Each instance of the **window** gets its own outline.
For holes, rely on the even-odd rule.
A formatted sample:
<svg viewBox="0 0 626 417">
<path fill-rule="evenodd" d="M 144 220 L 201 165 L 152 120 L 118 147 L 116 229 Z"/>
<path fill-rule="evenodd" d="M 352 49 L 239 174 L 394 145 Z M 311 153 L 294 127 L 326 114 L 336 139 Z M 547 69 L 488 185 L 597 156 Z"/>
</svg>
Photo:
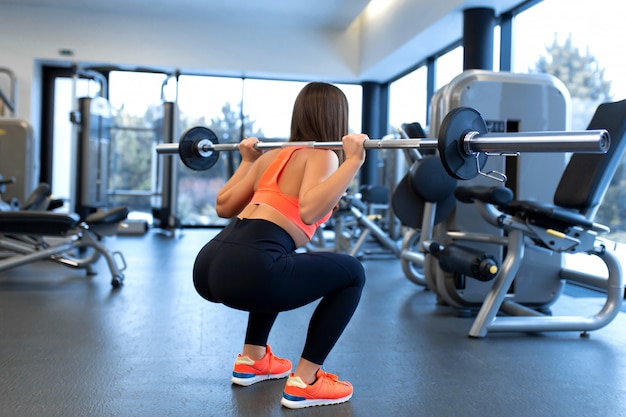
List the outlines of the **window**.
<svg viewBox="0 0 626 417">
<path fill-rule="evenodd" d="M 266 80 L 247 79 L 244 82 L 244 114 L 249 117 L 257 136 L 268 138 L 287 140 L 290 134 L 290 126 L 292 109 L 297 95 L 306 83 L 302 82 L 293 82 Z"/>
<path fill-rule="evenodd" d="M 556 0 L 545 0 L 515 16 L 513 24 L 513 72 L 525 73 L 537 71 L 551 73 L 563 81 L 572 96 L 571 115 L 571 130 L 585 129 L 597 107 L 603 101 L 617 101 L 626 98 L 626 77 L 622 69 L 626 63 L 626 58 L 621 53 L 623 40 L 626 35 L 626 28 L 623 24 L 618 2 L 611 0 L 596 0 L 590 8 L 589 2 L 581 0 L 560 1 Z M 620 167 L 597 214 L 596 221 L 608 225 L 612 232 L 609 238 L 626 243 L 626 226 L 623 221 L 626 214 L 623 202 L 626 198 L 626 193 L 619 184 L 625 182 L 624 169 Z"/>
<path fill-rule="evenodd" d="M 493 63 L 493 71 L 500 71 L 500 66 L 501 44 L 501 26 L 497 24 L 494 28 L 494 40 Z"/>
<path fill-rule="evenodd" d="M 344 93 L 346 95 L 349 105 L 349 130 L 352 132 L 362 132 L 362 97 L 363 93 L 361 85 L 349 84 L 336 84 Z"/>
<path fill-rule="evenodd" d="M 136 212 L 150 213 L 152 197 L 158 192 L 155 178 L 156 156 L 153 151 L 157 138 L 156 126 L 162 117 L 162 93 L 166 79 L 166 74 L 141 72 L 113 71 L 109 75 L 109 101 L 113 110 L 113 121 L 110 146 L 108 190 L 110 206 L 123 205 Z"/>
<path fill-rule="evenodd" d="M 148 212 L 167 204 L 182 226 L 222 226 L 227 222 L 216 215 L 214 206 L 217 193 L 239 164 L 239 155 L 235 152 L 221 152 L 216 164 L 208 171 L 195 171 L 188 168 L 174 156 L 175 173 L 174 202 L 163 201 L 160 183 L 167 180 L 160 178 L 160 158 L 172 158 L 158 155 L 153 151 L 155 144 L 163 141 L 164 102 L 177 103 L 176 128 L 173 139 L 176 143 L 185 131 L 195 126 L 205 126 L 212 130 L 220 143 L 238 142 L 245 136 L 255 136 L 266 139 L 287 140 L 290 132 L 291 114 L 295 98 L 306 82 L 278 81 L 190 75 L 170 76 L 160 73 L 112 71 L 109 78 L 110 101 L 116 114 L 111 140 L 112 144 L 109 192 L 113 204 L 123 204 L 135 211 Z M 350 107 L 350 130 L 361 131 L 362 90 L 360 85 L 337 84 L 347 96 Z"/>
<path fill-rule="evenodd" d="M 243 80 L 238 78 L 181 75 L 178 87 L 178 130 L 176 140 L 187 130 L 196 126 L 206 126 L 215 133 L 220 143 L 238 143 L 241 139 Z M 224 225 L 227 221 L 219 218 L 215 212 L 215 202 L 217 194 L 223 185 L 235 170 L 236 156 L 233 152 L 221 152 L 216 164 L 209 171 L 193 171 L 179 161 L 176 182 L 176 202 L 175 213 L 182 226 Z"/>
<path fill-rule="evenodd" d="M 450 82 L 455 77 L 463 71 L 463 46 L 459 46 L 437 58 L 435 68 L 435 90 L 438 90 Z"/>
<path fill-rule="evenodd" d="M 425 130 L 426 128 L 427 104 L 427 67 L 423 66 L 391 83 L 389 89 L 389 132 L 392 133 L 404 123 L 419 122 Z"/>
<path fill-rule="evenodd" d="M 582 57 L 594 58 L 597 63 L 587 62 L 592 66 L 597 65 L 597 75 L 610 83 L 610 96 L 617 100 L 626 97 L 626 77 L 621 70 L 626 63 L 623 54 L 618 53 L 622 48 L 622 40 L 626 34 L 626 27 L 621 23 L 622 18 L 617 8 L 618 4 L 612 0 L 599 0 L 594 3 L 594 7 L 588 7 L 588 2 L 581 0 L 573 0 L 566 3 L 558 0 L 546 0 L 515 16 L 514 24 L 513 45 L 513 68 L 515 72 L 525 73 L 537 71 L 536 65 L 541 57 L 545 57 L 550 64 L 558 64 L 548 50 L 553 43 L 557 44 L 561 51 L 573 54 L 577 52 Z M 591 97 L 581 97 L 575 89 L 577 81 L 559 77 L 566 84 L 572 96 L 572 129 L 585 129 L 599 102 Z M 601 22 L 602 28 L 590 22 Z M 577 67 L 573 72 L 582 73 Z M 571 48 L 567 48 L 567 42 L 571 42 Z"/>
</svg>

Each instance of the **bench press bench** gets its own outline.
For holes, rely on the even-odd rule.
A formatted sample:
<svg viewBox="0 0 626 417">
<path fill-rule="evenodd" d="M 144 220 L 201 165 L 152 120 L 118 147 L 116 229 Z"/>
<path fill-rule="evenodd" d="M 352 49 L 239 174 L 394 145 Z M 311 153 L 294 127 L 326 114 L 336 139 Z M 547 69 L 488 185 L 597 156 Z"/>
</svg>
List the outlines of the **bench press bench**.
<svg viewBox="0 0 626 417">
<path fill-rule="evenodd" d="M 121 287 L 124 277 L 122 272 L 126 267 L 125 261 L 121 252 L 110 252 L 102 243 L 103 237 L 116 235 L 120 223 L 127 218 L 128 211 L 127 207 L 119 207 L 91 214 L 82 221 L 76 213 L 62 213 L 43 210 L 0 211 L 0 263 L 0 271 L 42 260 L 57 262 L 70 267 L 85 269 L 89 275 L 96 274 L 92 266 L 102 256 L 104 257 L 112 276 L 111 283 L 114 288 Z"/>
</svg>

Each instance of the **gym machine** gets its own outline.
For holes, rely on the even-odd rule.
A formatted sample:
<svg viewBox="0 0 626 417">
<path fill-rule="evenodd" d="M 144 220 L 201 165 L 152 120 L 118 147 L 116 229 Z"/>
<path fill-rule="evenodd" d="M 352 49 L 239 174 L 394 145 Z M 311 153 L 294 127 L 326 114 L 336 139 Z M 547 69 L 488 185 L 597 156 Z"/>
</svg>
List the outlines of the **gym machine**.
<svg viewBox="0 0 626 417">
<path fill-rule="evenodd" d="M 81 97 L 77 99 L 77 109 L 70 114 L 71 121 L 78 127 L 75 154 L 74 190 L 73 207 L 69 210 L 76 213 L 83 219 L 92 213 L 108 205 L 109 163 L 112 116 L 111 106 L 107 99 L 107 81 L 102 75 L 94 71 L 74 67 L 74 84 L 79 77 L 88 78 L 98 82 L 100 86 L 98 94 L 92 97 Z"/>
<path fill-rule="evenodd" d="M 177 211 L 178 161 L 171 158 L 164 159 L 156 157 L 153 160 L 153 174 L 154 194 L 151 200 L 153 220 L 153 226 L 168 232 L 170 232 L 181 226 Z M 179 72 L 167 76 L 163 82 L 161 90 L 162 116 L 154 122 L 154 128 L 157 144 L 172 143 L 176 140 L 178 125 L 178 107 L 177 98 L 173 101 L 166 101 L 165 96 L 165 88 L 169 81 L 173 79 L 178 83 Z"/>
<path fill-rule="evenodd" d="M 25 201 L 29 194 L 36 188 L 39 177 L 39 164 L 36 148 L 38 144 L 34 139 L 33 127 L 26 121 L 16 117 L 17 109 L 17 94 L 18 88 L 17 77 L 9 68 L 0 68 L 0 76 L 8 82 L 8 92 L 2 89 L 0 83 L 0 173 L 8 177 L 14 178 L 14 184 L 3 192 L 3 200 L 8 201 Z"/>
<path fill-rule="evenodd" d="M 490 132 L 520 132 L 566 130 L 569 126 L 569 94 L 561 82 L 548 74 L 519 74 L 478 70 L 468 70 L 459 75 L 435 94 L 432 101 L 432 124 L 435 134 L 443 116 L 453 107 L 470 106 L 480 111 Z M 541 201 L 550 201 L 566 163 L 566 152 L 522 154 L 515 158 L 493 158 L 485 164 L 483 171 L 492 174 L 466 178 L 458 178 L 457 186 L 470 186 L 474 185 L 508 187 L 513 193 L 514 198 Z M 426 285 L 438 295 L 440 302 L 455 308 L 459 315 L 472 315 L 479 308 L 491 286 L 492 275 L 474 277 L 470 274 L 442 270 L 438 262 L 430 262 L 428 270 L 424 274 Z M 558 280 L 534 279 L 535 275 L 543 277 L 549 271 L 555 272 L 561 269 L 562 256 L 529 250 L 523 260 L 527 266 L 521 269 L 520 274 L 528 276 L 524 279 L 518 279 L 512 297 L 520 303 L 546 309 L 561 295 L 563 283 Z M 450 214 L 433 229 L 433 236 L 440 236 L 441 244 L 458 254 L 458 244 L 446 236 L 449 230 L 480 235 L 504 237 L 504 232 L 483 220 L 475 206 L 456 202 L 452 196 L 454 185 L 449 191 L 447 203 L 454 207 L 447 207 Z M 471 243 L 472 251 L 468 250 L 462 245 L 462 253 L 471 258 L 474 253 L 490 255 L 498 265 L 502 261 L 505 252 L 502 247 L 483 240 Z M 421 244 L 416 251 L 424 253 L 423 241 L 432 237 L 426 234 L 420 238 Z"/>
<path fill-rule="evenodd" d="M 430 181 L 437 170 L 437 161 L 428 160 L 430 167 L 422 170 L 425 158 L 402 179 L 413 188 L 424 213 L 419 224 L 404 240 L 413 244 L 420 238 L 415 248 L 416 259 L 423 267 L 423 280 L 409 279 L 434 291 L 439 303 L 453 307 L 459 315 L 478 314 L 469 336 L 484 337 L 488 331 L 540 331 L 579 330 L 584 333 L 600 328 L 612 320 L 620 308 L 623 289 L 621 269 L 609 242 L 599 237 L 609 229 L 592 221 L 623 152 L 626 106 L 621 102 L 600 105 L 588 129 L 608 128 L 613 143 L 608 153 L 598 158 L 585 159 L 589 155 L 575 154 L 564 167 L 562 155 L 535 154 L 506 159 L 506 165 L 485 165 L 489 175 L 443 181 L 445 185 L 438 188 L 441 196 L 425 195 L 425 173 Z M 492 121 L 486 122 L 490 130 L 498 126 L 508 126 L 507 115 L 516 115 L 514 126 L 528 126 L 533 120 L 546 124 L 553 113 L 558 124 L 567 119 L 567 97 L 559 87 L 549 89 L 550 80 L 511 74 L 471 71 L 460 76 L 436 95 L 433 106 L 436 119 L 444 94 L 452 104 L 484 103 Z M 609 274 L 598 286 L 608 292 L 606 302 L 599 314 L 588 317 L 551 317 L 551 307 L 562 294 L 566 281 L 586 283 L 597 280 L 579 273 L 570 272 L 564 266 L 564 257 L 595 255 L 607 266 Z M 400 212 L 398 216 L 404 219 L 409 214 Z M 498 313 L 514 317 L 495 317 Z M 501 184 L 491 181 L 500 177 Z M 435 213 L 441 218 L 433 220 Z M 403 245 L 404 252 L 411 249 Z"/>
</svg>

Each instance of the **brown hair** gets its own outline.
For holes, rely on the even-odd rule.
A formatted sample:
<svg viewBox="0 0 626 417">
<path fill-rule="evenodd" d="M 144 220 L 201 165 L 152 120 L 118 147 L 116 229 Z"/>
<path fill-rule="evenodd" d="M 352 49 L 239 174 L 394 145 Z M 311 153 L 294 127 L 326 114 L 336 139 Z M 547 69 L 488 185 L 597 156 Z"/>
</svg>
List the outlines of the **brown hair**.
<svg viewBox="0 0 626 417">
<path fill-rule="evenodd" d="M 345 94 L 337 87 L 329 83 L 313 82 L 306 85 L 300 92 L 295 101 L 292 116 L 290 141 L 319 141 L 323 142 L 332 141 L 341 141 L 342 137 L 348 133 L 348 103 Z"/>
</svg>

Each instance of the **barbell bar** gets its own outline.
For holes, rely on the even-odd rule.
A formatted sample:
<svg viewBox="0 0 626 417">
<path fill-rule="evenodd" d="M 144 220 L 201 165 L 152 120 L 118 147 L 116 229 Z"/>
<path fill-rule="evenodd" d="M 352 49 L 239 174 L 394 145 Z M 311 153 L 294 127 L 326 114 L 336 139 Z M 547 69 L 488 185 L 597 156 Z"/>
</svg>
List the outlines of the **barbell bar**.
<svg viewBox="0 0 626 417">
<path fill-rule="evenodd" d="M 464 180 L 476 177 L 484 166 L 489 154 L 516 154 L 522 152 L 559 152 L 606 153 L 610 145 L 610 136 L 606 130 L 598 130 L 543 132 L 489 133 L 485 121 L 477 110 L 467 107 L 460 107 L 449 112 L 442 122 L 438 138 L 382 139 L 372 139 L 365 142 L 363 147 L 367 150 L 380 149 L 437 149 L 443 166 L 452 177 Z M 220 144 L 214 132 L 205 127 L 193 127 L 183 134 L 179 143 L 166 143 L 157 145 L 156 150 L 158 154 L 178 154 L 185 165 L 193 170 L 208 170 L 217 163 L 219 151 L 237 151 L 239 143 L 226 143 Z M 312 148 L 341 149 L 343 144 L 339 141 L 333 142 L 311 141 L 305 142 L 268 142 L 257 142 L 255 148 L 261 150 L 281 148 L 295 146 Z"/>
</svg>

